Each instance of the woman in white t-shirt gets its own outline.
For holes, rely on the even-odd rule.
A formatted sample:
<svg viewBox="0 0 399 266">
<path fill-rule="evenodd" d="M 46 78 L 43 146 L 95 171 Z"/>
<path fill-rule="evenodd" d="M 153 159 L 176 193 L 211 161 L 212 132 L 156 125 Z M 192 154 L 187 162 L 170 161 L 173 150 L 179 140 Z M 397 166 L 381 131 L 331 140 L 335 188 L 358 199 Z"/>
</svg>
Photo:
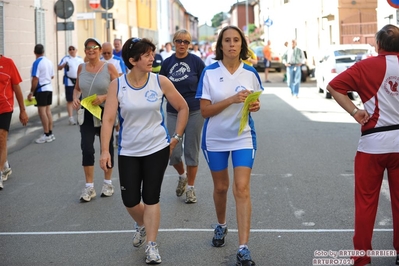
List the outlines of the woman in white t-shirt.
<svg viewBox="0 0 399 266">
<path fill-rule="evenodd" d="M 231 154 L 234 170 L 233 189 L 236 205 L 239 246 L 237 254 L 237 265 L 254 265 L 247 245 L 249 240 L 251 216 L 250 177 L 256 151 L 256 137 L 254 125 L 250 112 L 257 112 L 260 108 L 259 99 L 248 106 L 249 113 L 243 131 L 239 134 L 241 118 L 245 100 L 250 93 L 264 90 L 263 89 L 259 75 L 253 67 L 241 62 L 248 58 L 248 47 L 243 32 L 235 26 L 227 26 L 220 32 L 216 46 L 216 58 L 217 62 L 205 68 L 201 77 L 196 96 L 200 101 L 201 112 L 205 120 L 202 135 L 202 149 L 211 171 L 214 185 L 213 197 L 218 221 L 212 241 L 213 246 L 220 247 L 225 245 L 225 237 L 227 233 L 226 216 L 227 194 L 229 186 L 228 159 Z"/>
</svg>

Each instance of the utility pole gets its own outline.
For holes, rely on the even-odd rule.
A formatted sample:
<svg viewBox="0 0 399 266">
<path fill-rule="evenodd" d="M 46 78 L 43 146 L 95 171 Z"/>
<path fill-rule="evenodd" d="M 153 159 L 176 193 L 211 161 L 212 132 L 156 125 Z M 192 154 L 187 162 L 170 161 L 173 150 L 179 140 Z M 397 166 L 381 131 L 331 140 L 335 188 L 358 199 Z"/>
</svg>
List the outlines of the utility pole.
<svg viewBox="0 0 399 266">
<path fill-rule="evenodd" d="M 109 5 L 108 4 L 108 0 L 106 0 L 106 10 L 105 14 L 106 18 L 106 24 L 107 38 L 107 42 L 111 41 L 110 40 L 110 28 L 108 14 L 108 9 Z"/>
<path fill-rule="evenodd" d="M 239 1 L 237 0 L 236 3 L 236 9 L 237 19 L 236 17 L 237 21 L 237 26 L 239 26 L 238 22 L 239 18 L 238 11 L 238 5 Z"/>
<path fill-rule="evenodd" d="M 246 0 L 246 32 L 245 32 L 247 36 L 249 36 L 249 32 L 248 17 L 248 0 Z"/>
</svg>

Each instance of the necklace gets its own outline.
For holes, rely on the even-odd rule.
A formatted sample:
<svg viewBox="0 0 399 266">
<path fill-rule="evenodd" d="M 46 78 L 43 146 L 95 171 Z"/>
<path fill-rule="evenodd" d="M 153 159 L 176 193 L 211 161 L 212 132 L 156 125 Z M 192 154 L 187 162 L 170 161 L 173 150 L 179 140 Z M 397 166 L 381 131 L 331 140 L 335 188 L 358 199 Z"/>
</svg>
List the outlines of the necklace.
<svg viewBox="0 0 399 266">
<path fill-rule="evenodd" d="M 132 86 L 136 88 L 140 88 L 146 83 L 148 78 L 148 74 L 146 74 L 143 76 L 138 78 L 138 80 L 134 80 L 134 78 L 129 75 L 127 75 L 128 81 L 128 83 Z"/>
</svg>

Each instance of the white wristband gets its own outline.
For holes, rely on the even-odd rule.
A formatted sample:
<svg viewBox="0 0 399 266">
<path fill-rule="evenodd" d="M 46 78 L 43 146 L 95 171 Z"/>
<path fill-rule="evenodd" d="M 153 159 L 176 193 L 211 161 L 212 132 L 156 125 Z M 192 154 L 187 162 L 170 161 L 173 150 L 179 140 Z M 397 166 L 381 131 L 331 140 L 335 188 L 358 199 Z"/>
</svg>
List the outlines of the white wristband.
<svg viewBox="0 0 399 266">
<path fill-rule="evenodd" d="M 356 108 L 349 114 L 352 116 L 353 116 L 358 112 L 358 108 Z"/>
</svg>

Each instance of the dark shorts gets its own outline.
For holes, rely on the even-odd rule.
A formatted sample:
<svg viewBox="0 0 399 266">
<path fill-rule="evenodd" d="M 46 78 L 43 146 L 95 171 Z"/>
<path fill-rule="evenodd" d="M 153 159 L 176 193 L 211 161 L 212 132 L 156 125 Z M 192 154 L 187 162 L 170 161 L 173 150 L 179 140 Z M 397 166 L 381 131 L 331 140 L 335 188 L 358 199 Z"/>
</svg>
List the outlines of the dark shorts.
<svg viewBox="0 0 399 266">
<path fill-rule="evenodd" d="M 6 112 L 8 113 L 4 113 L 0 114 L 0 129 L 5 129 L 3 130 L 9 131 L 12 115 L 13 112 Z"/>
<path fill-rule="evenodd" d="M 35 106 L 47 106 L 52 104 L 52 92 L 50 91 L 45 91 L 43 92 L 39 92 L 35 93 L 35 97 L 37 102 L 37 105 Z"/>
<path fill-rule="evenodd" d="M 72 102 L 73 100 L 73 96 L 74 86 L 65 86 L 65 91 L 66 101 L 68 102 Z"/>
<path fill-rule="evenodd" d="M 170 152 L 170 147 L 168 146 L 163 149 L 147 156 L 137 157 L 118 155 L 118 165 L 120 184 L 121 189 L 122 199 L 125 206 L 129 208 L 134 207 L 142 201 L 148 205 L 153 205 L 158 203 L 160 198 L 161 190 L 164 175 L 168 164 Z"/>
<path fill-rule="evenodd" d="M 264 60 L 265 68 L 270 68 L 271 66 L 271 61 L 269 61 L 269 60 L 265 58 Z"/>
</svg>

